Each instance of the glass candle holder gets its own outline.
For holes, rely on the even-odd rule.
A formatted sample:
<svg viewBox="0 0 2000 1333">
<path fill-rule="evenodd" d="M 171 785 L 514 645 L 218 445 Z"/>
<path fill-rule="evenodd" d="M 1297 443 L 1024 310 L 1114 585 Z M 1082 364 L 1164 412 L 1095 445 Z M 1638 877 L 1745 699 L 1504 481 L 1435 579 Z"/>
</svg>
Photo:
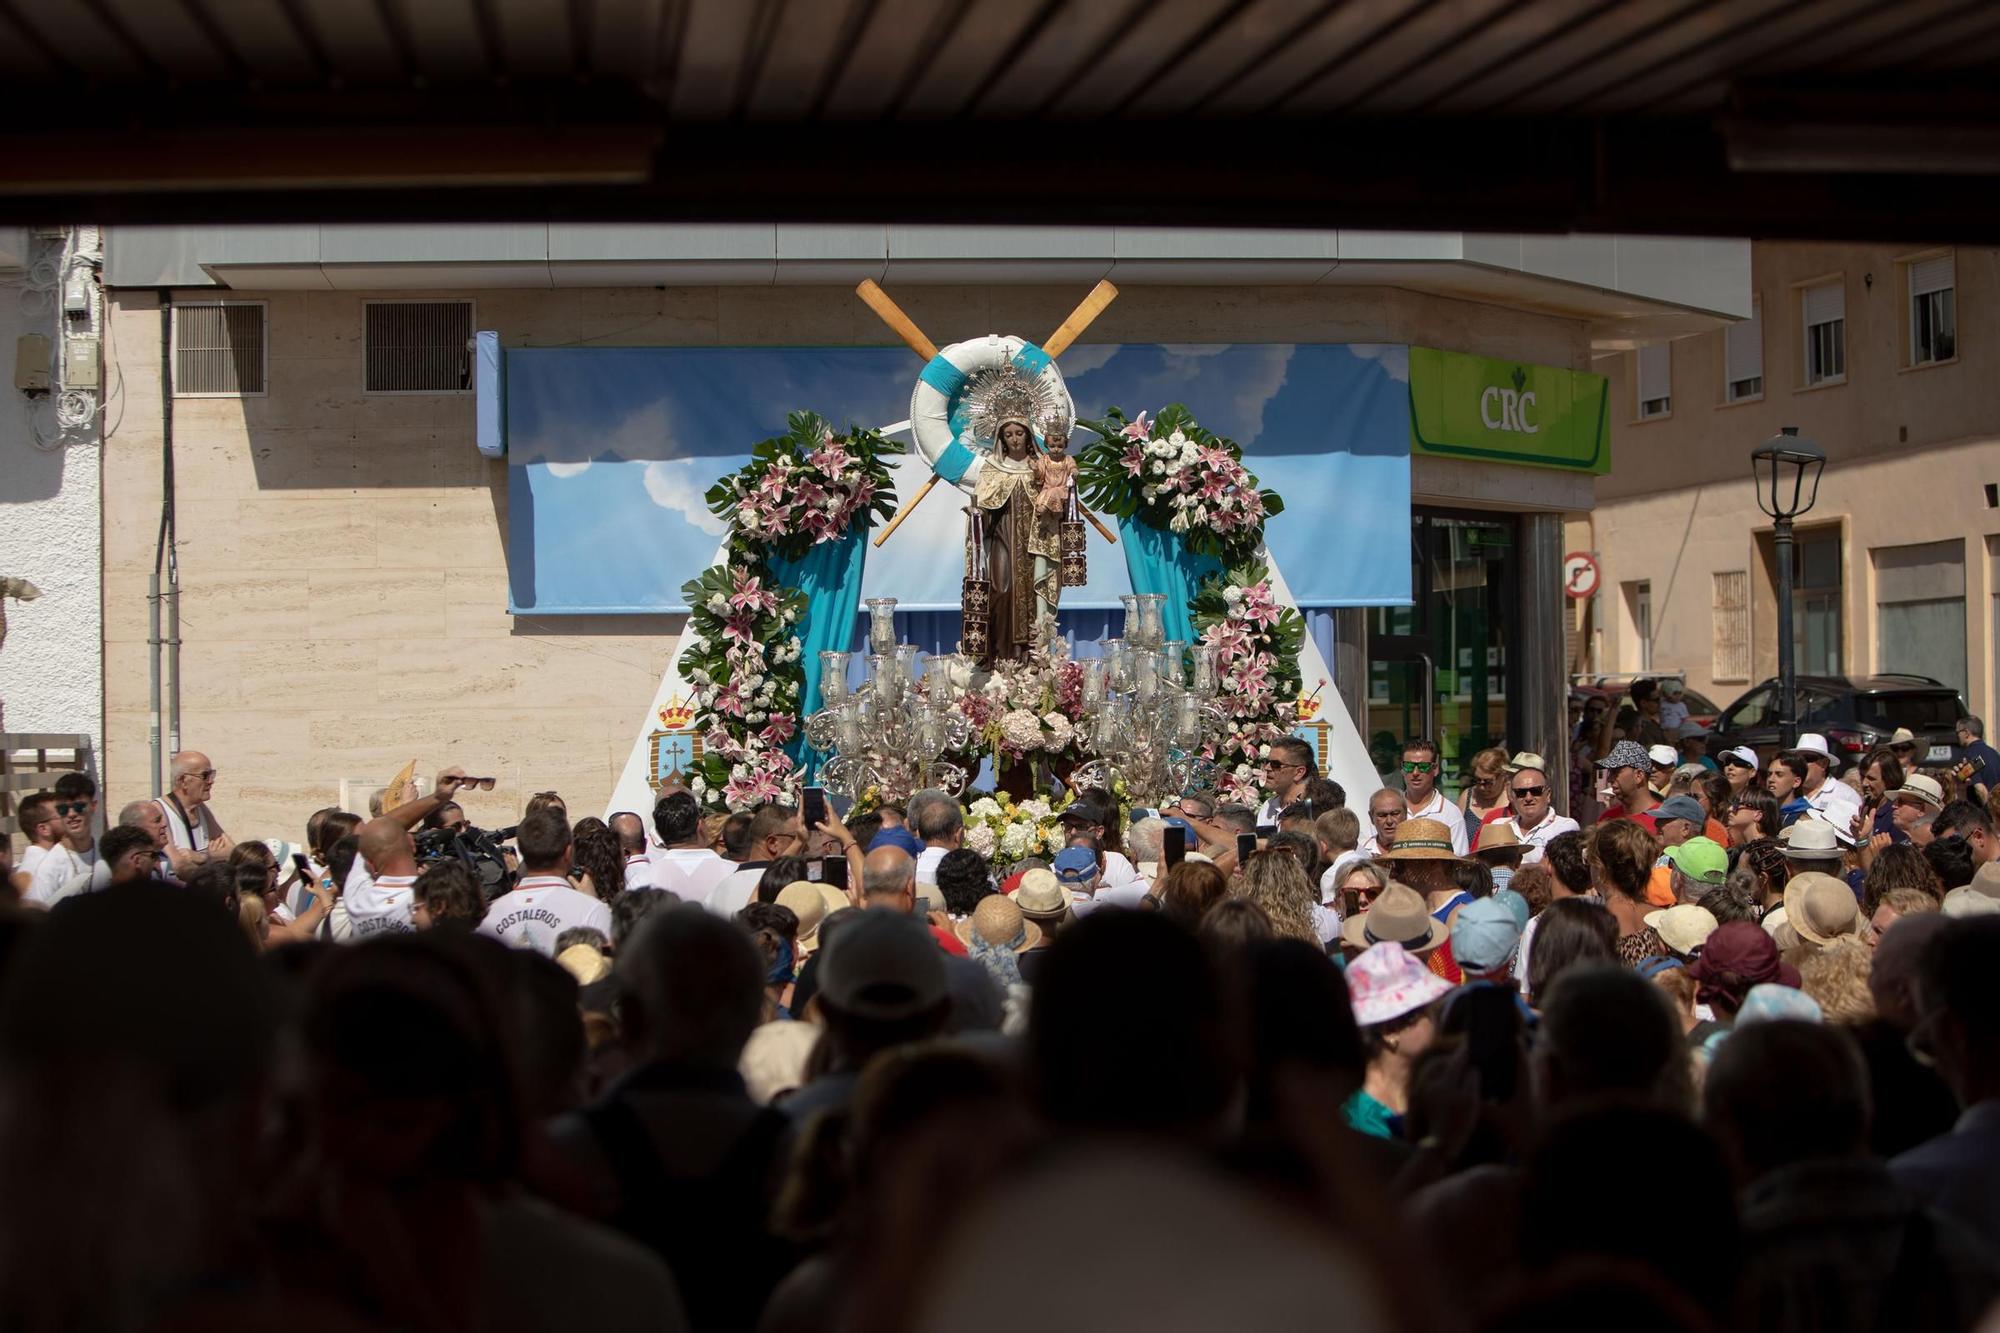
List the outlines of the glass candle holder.
<svg viewBox="0 0 2000 1333">
<path fill-rule="evenodd" d="M 822 651 L 819 655 L 821 672 L 820 685 L 823 704 L 827 707 L 836 707 L 848 699 L 850 692 L 848 684 L 848 671 L 852 654 L 844 651 Z"/>
<path fill-rule="evenodd" d="M 935 654 L 928 658 L 924 667 L 924 678 L 927 697 L 941 704 L 950 700 L 953 693 L 951 674 L 955 659 L 951 654 Z"/>
<path fill-rule="evenodd" d="M 1082 659 L 1082 701 L 1087 707 L 1101 704 L 1105 698 L 1107 662 L 1102 658 Z"/>
<path fill-rule="evenodd" d="M 1138 594 L 1127 594 L 1119 596 L 1123 612 L 1123 623 L 1122 627 L 1124 639 L 1131 642 L 1140 642 L 1143 637 L 1142 615 L 1141 608 L 1142 596 Z"/>
<path fill-rule="evenodd" d="M 901 643 L 895 646 L 893 656 L 896 672 L 902 681 L 910 681 L 915 679 L 917 658 L 921 650 L 917 644 Z"/>
<path fill-rule="evenodd" d="M 1216 655 L 1213 645 L 1198 642 L 1192 649 L 1191 690 L 1195 695 L 1205 698 L 1213 696 L 1217 691 Z"/>
<path fill-rule="evenodd" d="M 871 656 L 887 656 L 893 654 L 897 641 L 897 636 L 893 621 L 897 599 L 892 597 L 866 599 L 865 604 L 869 617 L 868 642 Z"/>
<path fill-rule="evenodd" d="M 1141 630 L 1145 643 L 1150 647 L 1159 647 L 1164 640 L 1163 617 L 1165 598 L 1164 594 L 1144 594 L 1139 597 L 1139 609 Z"/>
</svg>

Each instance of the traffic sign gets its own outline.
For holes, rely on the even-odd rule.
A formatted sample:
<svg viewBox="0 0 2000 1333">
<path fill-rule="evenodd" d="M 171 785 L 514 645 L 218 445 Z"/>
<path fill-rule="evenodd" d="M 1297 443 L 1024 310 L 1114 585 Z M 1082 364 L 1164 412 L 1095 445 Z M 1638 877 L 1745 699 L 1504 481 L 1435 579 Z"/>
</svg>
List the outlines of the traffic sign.
<svg viewBox="0 0 2000 1333">
<path fill-rule="evenodd" d="M 1597 592 L 1600 581 L 1600 572 L 1593 556 L 1583 552 L 1572 552 L 1565 556 L 1563 564 L 1563 577 L 1564 589 L 1569 598 L 1581 600 L 1590 598 Z"/>
</svg>

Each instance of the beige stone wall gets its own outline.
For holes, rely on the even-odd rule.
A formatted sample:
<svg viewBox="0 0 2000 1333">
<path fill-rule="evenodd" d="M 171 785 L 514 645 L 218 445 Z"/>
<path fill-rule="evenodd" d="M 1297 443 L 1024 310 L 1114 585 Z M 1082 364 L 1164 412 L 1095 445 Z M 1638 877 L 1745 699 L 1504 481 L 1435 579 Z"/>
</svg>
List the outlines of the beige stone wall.
<svg viewBox="0 0 2000 1333">
<path fill-rule="evenodd" d="M 341 777 L 381 781 L 412 757 L 428 772 L 451 760 L 501 780 L 498 791 L 467 798 L 476 822 L 510 823 L 528 791 L 555 787 L 581 812 L 597 808 L 611 789 L 678 634 L 682 617 L 510 617 L 506 612 L 506 466 L 475 453 L 470 396 L 365 396 L 361 391 L 361 292 L 228 293 L 268 302 L 269 395 L 256 399 L 179 399 L 174 416 L 182 582 L 183 744 L 206 751 L 219 767 L 216 806 L 233 833 L 301 837 L 304 814 L 337 800 Z M 1387 289 L 1157 287 L 1128 290 L 1091 330 L 1092 341 L 1260 341 L 1409 342 L 1574 367 L 1588 363 L 1588 338 L 1582 323 Z M 154 294 L 121 290 L 112 302 L 110 352 L 125 395 L 104 451 L 106 770 L 112 800 L 144 794 L 148 761 L 147 596 L 161 497 L 160 311 Z M 477 300 L 477 327 L 498 330 L 506 344 L 881 344 L 890 338 L 846 288 L 737 288 L 448 292 Z M 1001 328 L 1041 333 L 1058 325 L 1080 293 L 1068 288 L 904 288 L 896 298 L 941 343 Z"/>
<path fill-rule="evenodd" d="M 1830 455 L 1817 503 L 1804 522 L 1838 526 L 1844 535 L 1843 666 L 1850 673 L 1884 669 L 1876 627 L 1873 550 L 1948 539 L 1965 542 L 1968 704 L 1986 717 L 2000 711 L 2000 679 L 1989 544 L 2000 540 L 2000 510 L 1988 508 L 1983 489 L 2000 475 L 2000 250 L 1960 248 L 1956 251 L 1958 358 L 1941 366 L 1908 368 L 1904 260 L 1930 251 L 1920 246 L 1866 247 L 1757 243 L 1752 272 L 1763 306 L 1765 391 L 1761 400 L 1724 406 L 1720 331 L 1672 344 L 1672 414 L 1638 423 L 1631 353 L 1598 359 L 1593 368 L 1611 377 L 1614 469 L 1598 483 L 1594 521 L 1571 523 L 1571 549 L 1595 547 L 1602 556 L 1605 593 L 1599 604 L 1598 669 L 1621 672 L 1637 666 L 1637 652 L 1620 585 L 1649 579 L 1652 589 L 1655 669 L 1684 670 L 1693 685 L 1723 704 L 1776 669 L 1776 615 L 1767 545 L 1770 522 L 1757 510 L 1748 454 L 1783 425 L 1795 425 Z M 1803 388 L 1797 285 L 1840 274 L 1846 282 L 1847 372 L 1845 383 Z M 1711 576 L 1725 570 L 1751 570 L 1753 659 L 1751 677 L 1717 680 L 1711 670 L 1714 620 Z"/>
</svg>

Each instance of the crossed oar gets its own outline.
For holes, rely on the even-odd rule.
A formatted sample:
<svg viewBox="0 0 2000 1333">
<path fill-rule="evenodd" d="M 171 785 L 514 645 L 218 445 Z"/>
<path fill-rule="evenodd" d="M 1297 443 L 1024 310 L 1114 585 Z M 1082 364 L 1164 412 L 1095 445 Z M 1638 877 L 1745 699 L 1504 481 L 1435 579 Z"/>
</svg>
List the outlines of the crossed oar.
<svg viewBox="0 0 2000 1333">
<path fill-rule="evenodd" d="M 926 363 L 938 355 L 938 348 L 873 279 L 864 279 L 856 289 L 858 296 Z M 1066 350 L 1119 294 L 1110 281 L 1102 279 L 1041 346 L 1052 360 Z M 936 473 L 903 505 L 882 530 L 873 544 L 878 549 L 941 480 Z M 1117 537 L 1091 511 L 1079 504 L 1082 514 L 1108 542 L 1116 543 Z"/>
</svg>

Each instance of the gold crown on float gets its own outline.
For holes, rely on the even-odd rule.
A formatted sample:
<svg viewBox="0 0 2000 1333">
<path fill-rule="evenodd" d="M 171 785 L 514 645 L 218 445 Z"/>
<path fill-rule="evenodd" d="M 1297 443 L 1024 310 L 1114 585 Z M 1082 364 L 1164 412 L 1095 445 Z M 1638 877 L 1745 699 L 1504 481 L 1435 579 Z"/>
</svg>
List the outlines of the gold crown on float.
<svg viewBox="0 0 2000 1333">
<path fill-rule="evenodd" d="M 658 715 L 663 726 L 670 730 L 677 730 L 685 728 L 693 722 L 697 711 L 689 700 L 676 693 L 659 710 Z"/>
<path fill-rule="evenodd" d="M 1069 408 L 1059 390 L 1043 380 L 1023 377 L 1011 361 L 994 369 L 978 372 L 972 378 L 961 399 L 967 418 L 967 435 L 974 441 L 996 443 L 1001 424 L 1012 419 L 1030 424 L 1045 436 L 1052 433 L 1066 437 L 1070 428 Z"/>
</svg>

